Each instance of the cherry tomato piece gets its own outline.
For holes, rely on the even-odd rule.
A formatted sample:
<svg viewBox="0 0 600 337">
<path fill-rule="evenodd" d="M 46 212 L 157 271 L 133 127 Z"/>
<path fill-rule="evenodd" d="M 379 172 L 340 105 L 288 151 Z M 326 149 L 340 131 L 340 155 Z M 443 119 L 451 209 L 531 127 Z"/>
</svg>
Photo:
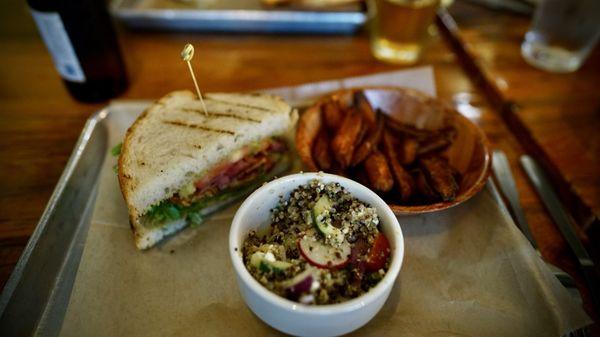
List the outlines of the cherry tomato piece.
<svg viewBox="0 0 600 337">
<path fill-rule="evenodd" d="M 366 266 L 367 270 L 372 272 L 383 268 L 391 251 L 389 242 L 383 233 L 379 233 L 375 239 L 367 257 Z"/>
</svg>

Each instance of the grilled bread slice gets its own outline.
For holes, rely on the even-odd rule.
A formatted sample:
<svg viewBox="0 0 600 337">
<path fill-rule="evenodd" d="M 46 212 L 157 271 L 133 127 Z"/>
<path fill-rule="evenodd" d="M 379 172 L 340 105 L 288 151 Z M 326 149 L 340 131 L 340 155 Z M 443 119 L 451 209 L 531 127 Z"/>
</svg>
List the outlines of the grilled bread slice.
<svg viewBox="0 0 600 337">
<path fill-rule="evenodd" d="M 185 220 L 172 221 L 164 226 L 147 227 L 141 221 L 142 216 L 154 206 L 165 200 L 170 198 L 184 186 L 191 184 L 219 165 L 239 159 L 241 149 L 248 145 L 266 138 L 286 134 L 294 124 L 298 114 L 279 97 L 262 94 L 236 94 L 222 93 L 206 94 L 204 99 L 208 114 L 204 113 L 201 103 L 191 91 L 175 91 L 157 101 L 142 114 L 127 131 L 122 147 L 118 165 L 118 174 L 120 187 L 128 208 L 130 220 L 134 232 L 136 246 L 140 249 L 149 248 L 168 235 L 173 233 L 186 226 Z M 204 216 L 219 205 L 214 204 L 201 212 Z M 218 203 L 228 202 L 224 200 Z"/>
</svg>

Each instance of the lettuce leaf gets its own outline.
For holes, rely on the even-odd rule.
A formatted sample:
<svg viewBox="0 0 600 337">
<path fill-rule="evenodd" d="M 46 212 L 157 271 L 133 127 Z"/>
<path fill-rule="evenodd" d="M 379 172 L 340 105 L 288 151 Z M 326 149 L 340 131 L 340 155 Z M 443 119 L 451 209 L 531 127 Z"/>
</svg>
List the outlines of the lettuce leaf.
<svg viewBox="0 0 600 337">
<path fill-rule="evenodd" d="M 111 150 L 111 154 L 116 157 L 120 155 L 122 147 L 122 143 L 118 143 L 118 144 L 114 146 Z"/>
</svg>

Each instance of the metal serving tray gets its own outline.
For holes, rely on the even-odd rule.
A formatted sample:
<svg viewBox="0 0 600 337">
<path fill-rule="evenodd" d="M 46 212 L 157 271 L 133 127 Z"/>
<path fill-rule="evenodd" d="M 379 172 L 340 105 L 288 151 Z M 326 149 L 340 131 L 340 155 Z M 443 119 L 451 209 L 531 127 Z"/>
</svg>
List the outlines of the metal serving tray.
<svg viewBox="0 0 600 337">
<path fill-rule="evenodd" d="M 85 241 L 97 193 L 98 177 L 103 161 L 108 149 L 107 128 L 102 122 L 109 113 L 106 108 L 94 114 L 86 123 L 60 179 L 37 226 L 34 231 L 0 297 L 0 336 L 58 336 L 69 300 Z"/>
<path fill-rule="evenodd" d="M 366 15 L 358 4 L 334 10 L 298 10 L 283 7 L 272 9 L 261 7 L 259 0 L 198 0 L 194 1 L 176 0 L 113 0 L 111 7 L 111 13 L 118 19 L 131 28 L 140 29 L 187 31 L 242 32 L 281 33 L 351 34 L 358 30 L 366 21 Z"/>
<path fill-rule="evenodd" d="M 57 336 L 61 331 L 81 259 L 97 194 L 100 171 L 108 152 L 109 138 L 109 115 L 112 107 L 108 107 L 94 114 L 87 122 L 44 213 L 41 218 L 10 278 L 0 298 L 0 336 Z M 505 219 L 509 219 L 506 209 L 493 185 L 488 182 L 488 189 Z M 552 275 L 548 273 L 547 277 L 553 279 Z"/>
</svg>

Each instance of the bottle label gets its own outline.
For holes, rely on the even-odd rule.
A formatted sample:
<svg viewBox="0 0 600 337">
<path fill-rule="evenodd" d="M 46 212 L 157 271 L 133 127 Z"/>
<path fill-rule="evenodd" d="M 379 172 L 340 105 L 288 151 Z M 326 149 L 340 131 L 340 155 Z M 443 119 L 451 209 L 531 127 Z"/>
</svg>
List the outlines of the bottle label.
<svg viewBox="0 0 600 337">
<path fill-rule="evenodd" d="M 54 13 L 42 12 L 31 9 L 32 16 L 37 25 L 43 40 L 53 60 L 55 67 L 63 79 L 75 82 L 84 82 L 86 79 L 78 59 L 58 13 Z"/>
</svg>

